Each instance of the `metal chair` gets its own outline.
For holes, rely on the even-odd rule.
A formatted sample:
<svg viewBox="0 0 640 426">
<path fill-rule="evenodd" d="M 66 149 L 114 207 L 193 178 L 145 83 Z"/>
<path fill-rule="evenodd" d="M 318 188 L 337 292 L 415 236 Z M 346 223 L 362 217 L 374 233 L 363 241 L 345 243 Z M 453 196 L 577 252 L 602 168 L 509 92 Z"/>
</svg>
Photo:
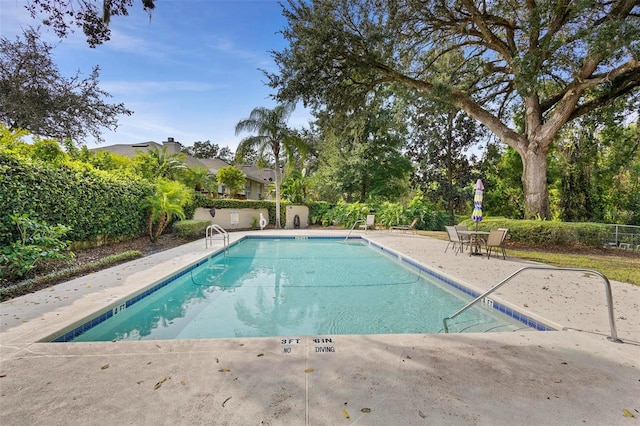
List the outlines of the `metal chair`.
<svg viewBox="0 0 640 426">
<path fill-rule="evenodd" d="M 416 217 L 410 225 L 399 225 L 391 226 L 390 225 L 389 230 L 400 230 L 404 232 L 409 231 L 415 232 L 415 227 L 419 219 L 417 218 Z"/>
<path fill-rule="evenodd" d="M 485 247 L 487 254 L 488 260 L 494 248 L 502 250 L 503 259 L 506 259 L 506 252 L 503 245 L 504 240 L 507 232 L 503 229 L 498 229 L 494 230 L 491 230 L 486 240 Z"/>
<path fill-rule="evenodd" d="M 366 233 L 367 229 L 374 229 L 375 217 L 375 215 L 371 214 L 367 216 L 366 220 L 363 224 L 359 225 L 359 229 L 364 229 Z"/>
<path fill-rule="evenodd" d="M 466 244 L 470 250 L 473 242 L 473 239 L 471 235 L 466 235 L 458 234 L 459 240 L 462 246 L 460 251 L 463 252 L 464 250 L 464 246 Z M 464 225 L 455 225 L 454 228 L 455 228 L 456 232 L 461 231 L 468 231 L 468 227 Z M 484 241 L 481 242 L 484 243 Z"/>
<path fill-rule="evenodd" d="M 504 233 L 502 241 L 503 243 L 503 245 L 505 241 L 509 239 L 508 230 L 508 228 L 499 228 L 497 229 L 504 232 Z"/>
<path fill-rule="evenodd" d="M 463 249 L 462 243 L 458 234 L 454 226 L 445 226 L 448 235 L 449 241 L 445 249 L 445 254 L 451 244 L 453 249 L 457 253 L 458 251 L 462 252 L 462 247 Z"/>
</svg>

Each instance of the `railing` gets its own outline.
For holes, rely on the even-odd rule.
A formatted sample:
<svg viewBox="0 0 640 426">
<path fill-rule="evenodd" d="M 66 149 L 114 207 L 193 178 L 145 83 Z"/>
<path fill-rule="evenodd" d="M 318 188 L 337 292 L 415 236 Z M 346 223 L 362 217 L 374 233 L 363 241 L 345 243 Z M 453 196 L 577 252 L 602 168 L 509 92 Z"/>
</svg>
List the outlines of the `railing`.
<svg viewBox="0 0 640 426">
<path fill-rule="evenodd" d="M 209 248 L 209 242 L 213 247 L 213 240 L 218 239 L 223 239 L 223 247 L 226 248 L 229 244 L 229 235 L 226 230 L 225 230 L 220 226 L 216 224 L 212 224 L 206 228 L 205 241 L 205 248 Z"/>
<path fill-rule="evenodd" d="M 445 333 L 449 332 L 447 322 L 458 316 L 489 295 L 501 287 L 517 275 L 524 271 L 533 269 L 542 270 L 565 271 L 586 272 L 595 274 L 601 277 L 605 284 L 605 289 L 607 301 L 611 335 L 606 338 L 609 340 L 618 343 L 624 343 L 617 336 L 613 307 L 611 287 L 609 280 L 604 274 L 594 270 L 579 268 L 564 268 L 548 266 L 528 266 L 518 270 L 482 294 L 449 317 L 443 319 Z"/>
<path fill-rule="evenodd" d="M 346 242 L 354 229 L 358 223 L 365 223 L 365 220 L 361 220 L 356 220 L 351 228 L 349 232 L 345 238 L 344 242 Z"/>
<path fill-rule="evenodd" d="M 619 248 L 630 249 L 637 249 L 640 244 L 640 226 L 634 225 L 628 225 L 610 224 L 609 226 L 611 230 L 607 239 L 607 245 Z"/>
</svg>

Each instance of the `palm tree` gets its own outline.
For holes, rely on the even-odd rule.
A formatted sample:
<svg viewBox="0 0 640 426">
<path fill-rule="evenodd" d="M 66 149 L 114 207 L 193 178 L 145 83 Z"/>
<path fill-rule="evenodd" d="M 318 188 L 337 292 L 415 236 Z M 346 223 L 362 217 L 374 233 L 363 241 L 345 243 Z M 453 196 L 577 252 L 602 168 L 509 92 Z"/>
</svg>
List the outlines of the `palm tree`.
<svg viewBox="0 0 640 426">
<path fill-rule="evenodd" d="M 175 216 L 181 219 L 185 218 L 183 207 L 193 200 L 193 191 L 189 189 L 183 184 L 177 181 L 172 181 L 160 178 L 156 182 L 156 190 L 154 194 L 146 197 L 142 202 L 142 208 L 149 208 L 148 229 L 150 239 L 154 244 L 159 237 Z M 157 223 L 156 227 L 153 226 Z"/>
<path fill-rule="evenodd" d="M 259 159 L 265 160 L 268 156 L 272 154 L 275 168 L 276 212 L 276 228 L 280 228 L 280 159 L 281 149 L 288 159 L 293 159 L 296 151 L 304 155 L 307 147 L 303 140 L 287 127 L 286 122 L 296 106 L 292 103 L 286 103 L 271 109 L 260 107 L 253 109 L 249 117 L 244 119 L 237 123 L 235 130 L 236 135 L 243 132 L 255 132 L 257 135 L 247 137 L 240 142 L 237 151 L 237 158 L 241 161 L 244 153 L 257 151 Z"/>
<path fill-rule="evenodd" d="M 285 199 L 290 202 L 300 204 L 306 202 L 308 195 L 309 181 L 306 175 L 306 168 L 301 171 L 294 171 L 287 176 L 281 184 L 281 191 Z"/>
<path fill-rule="evenodd" d="M 168 153 L 166 145 L 161 149 L 153 148 L 146 152 L 139 152 L 134 158 L 138 168 L 147 179 L 153 179 L 159 177 L 173 180 L 177 180 L 180 175 L 185 172 L 187 168 L 184 163 L 186 156 L 182 153 Z"/>
<path fill-rule="evenodd" d="M 182 175 L 181 181 L 187 186 L 193 189 L 198 192 L 203 188 L 206 182 L 209 169 L 203 167 L 191 166 L 187 166 Z"/>
</svg>

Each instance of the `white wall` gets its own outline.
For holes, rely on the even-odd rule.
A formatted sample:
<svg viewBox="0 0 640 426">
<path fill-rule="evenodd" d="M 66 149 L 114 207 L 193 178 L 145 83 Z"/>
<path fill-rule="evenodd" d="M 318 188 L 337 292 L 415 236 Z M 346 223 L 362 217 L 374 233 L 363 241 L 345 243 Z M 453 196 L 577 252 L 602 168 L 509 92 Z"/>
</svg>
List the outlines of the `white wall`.
<svg viewBox="0 0 640 426">
<path fill-rule="evenodd" d="M 197 208 L 192 219 L 199 220 L 210 220 L 212 224 L 217 224 L 226 230 L 237 229 L 247 229 L 252 227 L 253 219 L 255 216 L 259 222 L 260 213 L 262 213 L 266 220 L 269 221 L 268 210 L 266 209 L 216 209 L 215 217 L 211 217 L 209 210 L 211 209 Z M 231 226 L 231 219 L 232 213 L 236 213 L 239 220 L 238 226 Z"/>
<path fill-rule="evenodd" d="M 309 208 L 306 206 L 286 206 L 286 218 L 285 229 L 294 229 L 294 219 L 297 214 L 300 220 L 300 229 L 304 229 L 309 227 Z"/>
</svg>

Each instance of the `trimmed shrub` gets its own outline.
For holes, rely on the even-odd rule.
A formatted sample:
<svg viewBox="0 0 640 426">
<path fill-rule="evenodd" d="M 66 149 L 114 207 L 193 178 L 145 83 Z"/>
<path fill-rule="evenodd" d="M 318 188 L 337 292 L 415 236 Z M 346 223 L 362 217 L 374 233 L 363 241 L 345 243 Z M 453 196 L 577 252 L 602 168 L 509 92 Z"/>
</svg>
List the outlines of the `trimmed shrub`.
<svg viewBox="0 0 640 426">
<path fill-rule="evenodd" d="M 197 237 L 201 236 L 204 237 L 206 229 L 212 222 L 208 220 L 183 220 L 173 223 L 173 230 L 177 235 L 189 238 L 193 237 Z"/>
<path fill-rule="evenodd" d="M 581 223 L 550 221 L 530 220 L 519 220 L 500 218 L 486 218 L 477 225 L 479 230 L 487 231 L 498 228 L 509 228 L 510 241 L 524 244 L 541 245 L 556 245 L 563 246 L 576 244 L 602 248 L 610 231 L 606 224 L 592 223 Z M 466 225 L 471 229 L 475 229 L 476 224 L 469 218 L 460 223 Z"/>
</svg>

